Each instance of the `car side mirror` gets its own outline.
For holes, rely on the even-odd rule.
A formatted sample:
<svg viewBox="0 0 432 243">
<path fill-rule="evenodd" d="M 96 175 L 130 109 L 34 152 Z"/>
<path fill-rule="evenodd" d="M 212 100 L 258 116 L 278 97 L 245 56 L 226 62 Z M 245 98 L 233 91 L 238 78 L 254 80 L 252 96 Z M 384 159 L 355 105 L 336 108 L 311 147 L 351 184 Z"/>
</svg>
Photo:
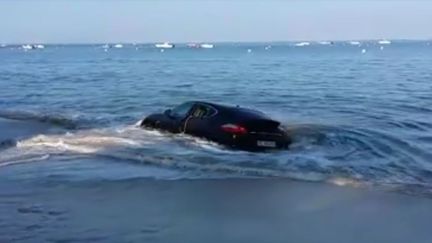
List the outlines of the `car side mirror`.
<svg viewBox="0 0 432 243">
<path fill-rule="evenodd" d="M 171 118 L 172 117 L 172 113 L 171 115 L 172 110 L 170 109 L 168 109 L 164 111 L 164 114 L 169 117 Z"/>
</svg>

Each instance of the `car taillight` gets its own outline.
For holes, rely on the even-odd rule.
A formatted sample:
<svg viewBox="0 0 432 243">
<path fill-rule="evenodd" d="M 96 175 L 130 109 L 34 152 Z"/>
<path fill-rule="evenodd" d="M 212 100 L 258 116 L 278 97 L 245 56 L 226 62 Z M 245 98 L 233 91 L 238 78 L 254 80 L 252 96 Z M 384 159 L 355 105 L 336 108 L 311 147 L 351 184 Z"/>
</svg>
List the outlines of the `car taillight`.
<svg viewBox="0 0 432 243">
<path fill-rule="evenodd" d="M 229 133 L 240 135 L 245 134 L 247 133 L 247 129 L 239 125 L 233 124 L 226 124 L 221 126 L 222 130 Z"/>
</svg>

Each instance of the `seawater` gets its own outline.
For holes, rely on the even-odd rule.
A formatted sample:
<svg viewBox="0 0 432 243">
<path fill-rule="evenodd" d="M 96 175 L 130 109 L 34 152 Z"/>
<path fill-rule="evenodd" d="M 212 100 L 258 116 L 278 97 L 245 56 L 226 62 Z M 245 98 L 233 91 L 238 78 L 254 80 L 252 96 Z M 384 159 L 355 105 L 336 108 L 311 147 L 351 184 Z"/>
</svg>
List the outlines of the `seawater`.
<svg viewBox="0 0 432 243">
<path fill-rule="evenodd" d="M 83 181 L 120 181 L 139 178 L 150 178 L 158 180 L 249 178 L 281 178 L 347 185 L 389 188 L 406 192 L 430 195 L 432 186 L 432 47 L 427 41 L 405 42 L 401 41 L 382 47 L 374 42 L 365 42 L 359 47 L 340 42 L 333 45 L 314 45 L 298 47 L 290 43 L 221 43 L 210 49 L 191 49 L 180 45 L 176 48 L 162 51 L 146 44 L 126 45 L 120 49 L 113 48 L 106 51 L 99 45 L 47 45 L 45 49 L 24 51 L 17 46 L 9 46 L 0 49 L 0 117 L 9 121 L 6 129 L 15 129 L 14 122 L 35 129 L 24 135 L 6 135 L 6 130 L 0 131 L 0 168 L 3 180 L 29 180 L 39 183 L 58 181 L 68 184 Z M 258 109 L 279 120 L 295 141 L 289 150 L 266 153 L 251 153 L 231 150 L 217 144 L 185 135 L 175 135 L 140 129 L 136 124 L 148 114 L 162 111 L 189 100 L 201 100 Z M 43 124 L 44 130 L 35 125 Z"/>
</svg>

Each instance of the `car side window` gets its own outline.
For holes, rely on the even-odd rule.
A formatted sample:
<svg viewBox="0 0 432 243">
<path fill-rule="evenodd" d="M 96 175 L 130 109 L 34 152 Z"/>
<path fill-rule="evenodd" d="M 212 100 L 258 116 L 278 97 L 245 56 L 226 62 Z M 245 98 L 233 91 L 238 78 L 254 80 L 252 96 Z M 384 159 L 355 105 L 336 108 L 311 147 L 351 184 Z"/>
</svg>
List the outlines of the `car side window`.
<svg viewBox="0 0 432 243">
<path fill-rule="evenodd" d="M 209 117 L 214 116 L 217 112 L 215 108 L 209 106 L 205 106 L 206 112 L 204 117 Z"/>
<path fill-rule="evenodd" d="M 189 112 L 193 105 L 193 103 L 184 103 L 174 108 L 171 112 L 172 116 L 181 118 L 186 116 Z"/>
<path fill-rule="evenodd" d="M 216 114 L 216 110 L 214 108 L 204 105 L 198 105 L 194 111 L 192 115 L 193 117 L 198 118 L 205 118 L 210 117 Z"/>
</svg>

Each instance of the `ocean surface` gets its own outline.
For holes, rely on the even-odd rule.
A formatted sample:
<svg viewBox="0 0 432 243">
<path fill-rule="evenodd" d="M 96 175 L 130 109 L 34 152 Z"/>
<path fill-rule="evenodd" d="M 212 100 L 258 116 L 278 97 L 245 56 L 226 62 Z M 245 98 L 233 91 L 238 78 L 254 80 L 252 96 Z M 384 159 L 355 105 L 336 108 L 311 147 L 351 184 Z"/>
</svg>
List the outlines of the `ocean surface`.
<svg viewBox="0 0 432 243">
<path fill-rule="evenodd" d="M 162 51 L 146 44 L 125 44 L 123 48 L 102 49 L 102 45 L 46 45 L 44 49 L 24 50 L 18 46 L 7 46 L 0 48 L 0 224 L 4 241 L 30 241 L 47 234 L 52 236 L 59 230 L 50 224 L 64 212 L 61 202 L 54 209 L 42 203 L 49 199 L 34 199 L 35 191 L 53 189 L 59 195 L 73 191 L 73 197 L 92 197 L 92 192 L 80 193 L 80 188 L 92 188 L 99 199 L 110 190 L 132 190 L 142 184 L 156 183 L 161 191 L 166 190 L 163 183 L 184 183 L 188 181 L 287 180 L 358 187 L 362 190 L 383 190 L 423 198 L 432 196 L 432 43 L 419 41 L 396 41 L 389 45 L 381 45 L 371 41 L 355 46 L 340 42 L 330 45 L 313 44 L 301 47 L 288 43 L 217 43 L 213 49 L 194 49 L 179 45 L 175 48 Z M 217 144 L 185 135 L 174 135 L 141 129 L 137 125 L 146 115 L 167 109 L 189 100 L 203 100 L 257 109 L 281 121 L 286 130 L 292 135 L 294 142 L 289 150 L 265 153 L 252 153 L 231 150 Z M 16 216 L 22 214 L 38 215 L 30 226 Z M 103 238 L 86 238 L 83 242 L 108 240 Z M 19 205 L 14 214 L 8 211 L 12 205 Z M 143 233 L 155 234 L 153 225 Z M 114 233 L 111 239 L 125 239 Z"/>
</svg>

